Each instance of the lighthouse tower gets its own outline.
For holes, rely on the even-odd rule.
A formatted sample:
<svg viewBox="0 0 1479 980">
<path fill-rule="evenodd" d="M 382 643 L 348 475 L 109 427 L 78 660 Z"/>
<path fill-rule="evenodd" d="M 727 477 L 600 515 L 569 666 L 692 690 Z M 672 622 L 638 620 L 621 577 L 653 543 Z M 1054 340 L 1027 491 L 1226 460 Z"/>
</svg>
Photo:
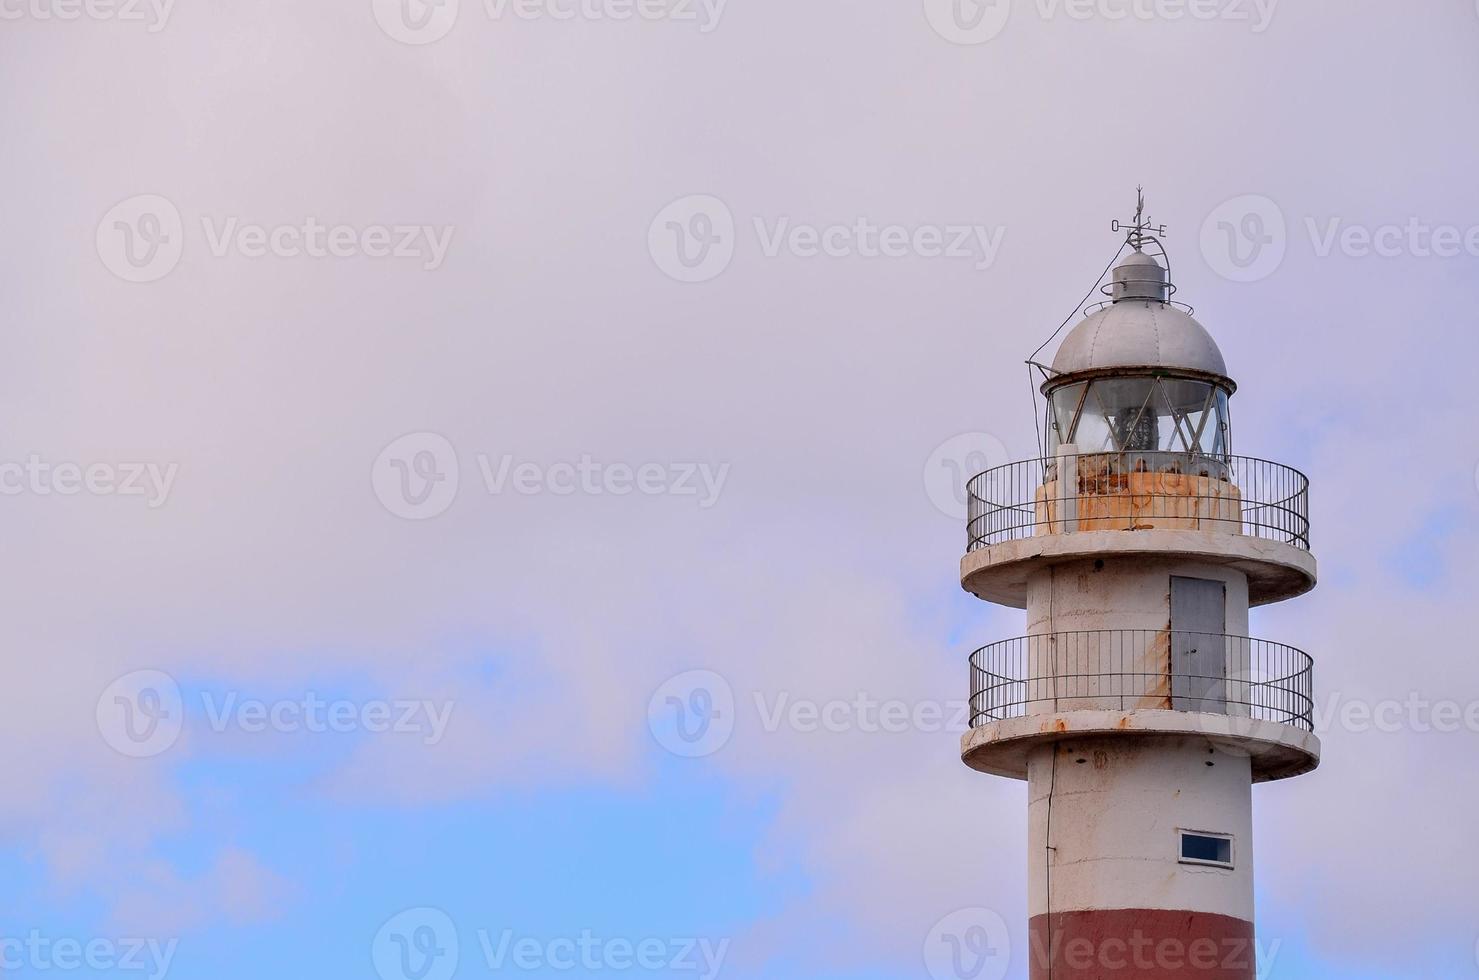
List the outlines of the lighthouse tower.
<svg viewBox="0 0 1479 980">
<path fill-rule="evenodd" d="M 961 564 L 962 586 L 985 601 L 1026 610 L 1026 635 L 988 645 L 971 655 L 971 728 L 962 738 L 962 761 L 980 772 L 1028 781 L 1029 957 L 1032 980 L 1095 980 L 1115 976 L 1169 980 L 1250 980 L 1255 976 L 1252 786 L 1309 772 L 1318 765 L 1320 748 L 1312 726 L 1312 660 L 1296 648 L 1249 636 L 1249 608 L 1299 596 L 1315 587 L 1316 564 L 1310 550 L 1306 478 L 1287 465 L 1234 454 L 1230 401 L 1237 387 L 1211 334 L 1173 296 L 1161 230 L 1148 225 L 1142 200 L 1117 261 L 1102 302 L 1065 337 L 1050 366 L 1040 365 L 1046 418 L 1042 457 L 985 471 L 969 481 L 968 551 Z"/>
</svg>

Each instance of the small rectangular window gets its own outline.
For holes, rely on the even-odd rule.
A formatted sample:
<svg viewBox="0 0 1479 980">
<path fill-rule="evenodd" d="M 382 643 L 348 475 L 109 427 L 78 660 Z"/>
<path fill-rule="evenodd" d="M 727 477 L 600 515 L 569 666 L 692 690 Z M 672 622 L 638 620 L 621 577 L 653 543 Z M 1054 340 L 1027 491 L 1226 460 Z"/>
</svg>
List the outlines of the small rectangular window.
<svg viewBox="0 0 1479 980">
<path fill-rule="evenodd" d="M 1206 865 L 1228 868 L 1233 868 L 1232 838 L 1228 836 L 1186 831 L 1180 831 L 1180 863 Z"/>
</svg>

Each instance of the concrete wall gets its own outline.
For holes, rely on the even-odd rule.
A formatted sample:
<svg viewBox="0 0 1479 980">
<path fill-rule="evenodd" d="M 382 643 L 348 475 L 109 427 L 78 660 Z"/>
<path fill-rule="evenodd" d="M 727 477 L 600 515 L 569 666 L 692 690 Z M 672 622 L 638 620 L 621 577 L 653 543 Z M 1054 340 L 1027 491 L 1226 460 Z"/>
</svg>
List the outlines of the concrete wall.
<svg viewBox="0 0 1479 980">
<path fill-rule="evenodd" d="M 1028 580 L 1027 633 L 1031 635 L 1068 631 L 1115 629 L 1167 630 L 1170 618 L 1170 581 L 1173 576 L 1219 580 L 1227 585 L 1227 633 L 1246 637 L 1248 630 L 1248 587 L 1246 575 L 1232 567 L 1169 555 L 1164 557 L 1140 555 L 1071 561 L 1046 567 L 1034 573 Z"/>
<path fill-rule="evenodd" d="M 1027 713 L 1088 709 L 1124 710 L 1181 708 L 1186 702 L 1174 700 L 1171 673 L 1171 580 L 1176 576 L 1221 581 L 1226 587 L 1225 633 L 1235 637 L 1248 635 L 1248 584 L 1245 574 L 1228 566 L 1175 556 L 1123 556 L 1106 559 L 1087 559 L 1046 566 L 1028 580 L 1028 636 L 1053 636 L 1052 640 L 1029 641 L 1025 651 L 1027 683 L 1018 696 L 1027 699 Z M 1244 656 L 1242 645 L 1232 642 L 1223 659 L 1234 675 Z M 1141 635 L 1099 634 L 1091 631 L 1144 631 Z M 1234 705 L 1232 714 L 1246 710 Z"/>
<path fill-rule="evenodd" d="M 1029 904 L 1032 917 L 1049 912 L 1049 880 L 1052 913 L 1113 909 L 1160 909 L 1206 913 L 1251 922 L 1254 914 L 1251 769 L 1249 759 L 1216 752 L 1203 738 L 1113 736 L 1041 745 L 1029 757 Z M 1180 864 L 1178 829 L 1234 835 L 1234 870 Z"/>
</svg>

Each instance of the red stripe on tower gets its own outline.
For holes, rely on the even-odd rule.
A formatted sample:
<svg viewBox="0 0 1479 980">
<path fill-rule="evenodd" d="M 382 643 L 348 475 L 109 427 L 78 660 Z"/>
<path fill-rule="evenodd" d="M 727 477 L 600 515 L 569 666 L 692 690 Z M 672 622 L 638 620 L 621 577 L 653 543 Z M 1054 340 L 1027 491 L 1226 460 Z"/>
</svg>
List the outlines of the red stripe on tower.
<svg viewBox="0 0 1479 980">
<path fill-rule="evenodd" d="M 1119 909 L 1066 912 L 1035 916 L 1029 923 L 1030 977 L 1034 980 L 1109 980 L 1116 977 L 1156 980 L 1254 980 L 1257 970 L 1253 923 L 1232 917 L 1207 913 L 1142 909 Z"/>
</svg>

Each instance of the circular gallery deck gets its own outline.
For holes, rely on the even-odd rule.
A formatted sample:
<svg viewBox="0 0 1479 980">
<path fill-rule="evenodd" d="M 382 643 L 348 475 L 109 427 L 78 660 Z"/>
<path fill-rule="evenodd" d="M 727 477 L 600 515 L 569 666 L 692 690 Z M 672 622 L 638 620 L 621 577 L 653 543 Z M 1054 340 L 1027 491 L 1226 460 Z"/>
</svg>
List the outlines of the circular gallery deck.
<svg viewBox="0 0 1479 980">
<path fill-rule="evenodd" d="M 1166 710 L 1080 710 L 1031 714 L 988 723 L 964 733 L 961 743 L 962 760 L 971 768 L 984 773 L 1025 780 L 1029 752 L 1039 745 L 1102 736 L 1188 737 L 1205 739 L 1209 746 L 1227 754 L 1246 755 L 1251 759 L 1254 783 L 1295 777 L 1314 770 L 1319 765 L 1321 746 L 1317 735 L 1297 726 L 1233 715 Z"/>
</svg>

